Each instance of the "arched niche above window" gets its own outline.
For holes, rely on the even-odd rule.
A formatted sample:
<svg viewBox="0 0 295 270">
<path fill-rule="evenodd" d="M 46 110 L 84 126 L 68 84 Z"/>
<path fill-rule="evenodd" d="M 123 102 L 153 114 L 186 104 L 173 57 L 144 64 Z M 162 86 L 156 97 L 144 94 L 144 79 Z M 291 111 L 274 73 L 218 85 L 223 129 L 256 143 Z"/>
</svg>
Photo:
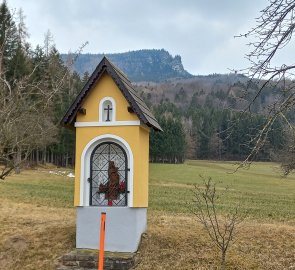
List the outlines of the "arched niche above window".
<svg viewBox="0 0 295 270">
<path fill-rule="evenodd" d="M 109 97 L 105 97 L 100 101 L 99 108 L 99 121 L 102 122 L 112 122 L 116 120 L 116 106 L 115 101 L 113 98 Z"/>
<path fill-rule="evenodd" d="M 112 102 L 108 100 L 106 100 L 106 102 L 105 100 L 103 104 L 102 121 L 104 122 L 108 122 L 113 121 L 113 109 Z"/>
</svg>

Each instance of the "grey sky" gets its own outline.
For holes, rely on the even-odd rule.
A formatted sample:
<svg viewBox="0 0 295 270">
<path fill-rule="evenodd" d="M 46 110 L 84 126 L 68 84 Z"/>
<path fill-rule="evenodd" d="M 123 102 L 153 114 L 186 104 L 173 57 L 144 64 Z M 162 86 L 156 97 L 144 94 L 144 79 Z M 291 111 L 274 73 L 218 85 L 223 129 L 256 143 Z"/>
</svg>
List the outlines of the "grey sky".
<svg viewBox="0 0 295 270">
<path fill-rule="evenodd" d="M 48 29 L 52 32 L 57 49 L 61 52 L 75 51 L 84 41 L 89 41 L 89 45 L 85 48 L 83 52 L 100 53 L 111 53 L 142 49 L 163 48 L 169 51 L 172 55 L 179 54 L 182 58 L 185 69 L 194 74 L 225 73 L 229 72 L 228 68 L 238 69 L 247 66 L 243 56 L 247 51 L 247 40 L 234 38 L 234 35 L 246 32 L 254 23 L 254 19 L 258 16 L 261 9 L 266 6 L 267 0 L 151 0 L 145 1 L 141 0 L 7 0 L 10 8 L 22 8 L 26 17 L 26 23 L 30 36 L 30 40 L 33 45 L 42 44 L 44 39 L 44 34 Z"/>
</svg>

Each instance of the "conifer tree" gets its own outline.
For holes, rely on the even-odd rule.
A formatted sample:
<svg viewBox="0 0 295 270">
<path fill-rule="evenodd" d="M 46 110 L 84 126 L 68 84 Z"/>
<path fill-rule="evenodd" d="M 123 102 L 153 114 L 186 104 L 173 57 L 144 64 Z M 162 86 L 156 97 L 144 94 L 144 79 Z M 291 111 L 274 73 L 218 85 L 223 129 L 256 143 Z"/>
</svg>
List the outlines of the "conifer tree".
<svg viewBox="0 0 295 270">
<path fill-rule="evenodd" d="M 11 81 L 10 77 L 5 74 L 9 71 L 12 67 L 11 59 L 15 56 L 17 50 L 18 44 L 17 28 L 15 22 L 11 13 L 7 5 L 6 1 L 3 1 L 0 5 L 0 74 L 9 81 Z"/>
</svg>

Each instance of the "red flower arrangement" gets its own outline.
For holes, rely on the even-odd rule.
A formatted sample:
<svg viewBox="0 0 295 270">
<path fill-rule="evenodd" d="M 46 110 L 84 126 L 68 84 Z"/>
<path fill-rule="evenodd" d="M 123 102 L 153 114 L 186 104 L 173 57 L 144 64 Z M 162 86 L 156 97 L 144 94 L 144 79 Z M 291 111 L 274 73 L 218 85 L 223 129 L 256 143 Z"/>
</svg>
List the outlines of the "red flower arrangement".
<svg viewBox="0 0 295 270">
<path fill-rule="evenodd" d="M 125 193 L 126 189 L 126 185 L 125 181 L 123 181 L 119 183 L 119 193 Z"/>
<path fill-rule="evenodd" d="M 126 191 L 126 183 L 125 181 L 121 181 L 117 187 L 118 193 L 125 193 Z M 109 189 L 108 184 L 109 183 L 105 184 L 102 184 L 102 182 L 99 186 L 98 194 L 99 193 L 107 193 Z"/>
</svg>

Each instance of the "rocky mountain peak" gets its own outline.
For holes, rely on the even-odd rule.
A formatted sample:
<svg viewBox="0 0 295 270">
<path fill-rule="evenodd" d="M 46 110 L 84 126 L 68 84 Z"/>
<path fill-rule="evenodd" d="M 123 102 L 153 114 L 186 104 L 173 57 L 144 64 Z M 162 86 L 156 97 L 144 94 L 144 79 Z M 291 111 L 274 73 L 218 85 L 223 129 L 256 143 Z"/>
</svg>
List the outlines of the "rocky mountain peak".
<svg viewBox="0 0 295 270">
<path fill-rule="evenodd" d="M 178 54 L 174 57 L 167 51 L 163 49 L 159 50 L 154 49 L 150 50 L 146 49 L 147 50 L 130 51 L 130 52 L 111 54 L 80 54 L 74 64 L 74 70 L 78 72 L 81 76 L 84 72 L 92 73 L 96 66 L 102 58 L 105 55 L 127 75 L 131 81 L 138 82 L 162 82 L 177 79 L 184 79 L 193 77 L 190 73 L 185 70 L 182 63 L 181 57 Z M 61 56 L 64 61 L 68 58 L 69 54 L 62 54 Z"/>
</svg>

